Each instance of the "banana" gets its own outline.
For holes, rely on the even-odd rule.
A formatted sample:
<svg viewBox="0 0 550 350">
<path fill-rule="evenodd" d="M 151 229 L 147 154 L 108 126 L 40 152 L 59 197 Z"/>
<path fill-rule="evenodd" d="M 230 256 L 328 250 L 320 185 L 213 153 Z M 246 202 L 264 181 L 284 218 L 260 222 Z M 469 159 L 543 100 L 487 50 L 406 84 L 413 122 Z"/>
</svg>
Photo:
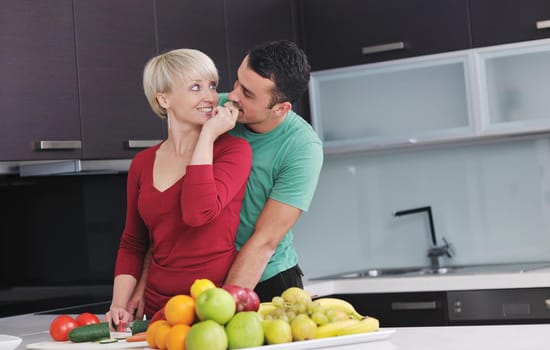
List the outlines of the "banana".
<svg viewBox="0 0 550 350">
<path fill-rule="evenodd" d="M 355 309 L 352 304 L 345 300 L 337 298 L 326 297 L 324 298 L 320 298 L 315 300 L 315 302 L 318 302 L 324 310 L 329 309 L 337 310 L 341 310 L 353 319 L 360 320 L 364 317 L 358 313 Z"/>
<path fill-rule="evenodd" d="M 277 308 L 270 302 L 262 302 L 264 303 L 260 303 L 259 309 L 257 311 L 260 315 L 265 316 L 269 314 Z"/>
<path fill-rule="evenodd" d="M 317 329 L 315 338 L 324 338 L 337 336 L 339 332 L 340 332 L 349 327 L 356 325 L 362 321 L 354 319 L 349 319 L 347 320 L 343 320 L 325 324 L 326 325 L 319 326 Z"/>
<path fill-rule="evenodd" d="M 371 332 L 379 330 L 379 320 L 373 317 L 369 317 L 367 316 L 357 323 L 349 326 L 338 331 L 336 335 L 339 336 L 354 334 Z"/>
</svg>

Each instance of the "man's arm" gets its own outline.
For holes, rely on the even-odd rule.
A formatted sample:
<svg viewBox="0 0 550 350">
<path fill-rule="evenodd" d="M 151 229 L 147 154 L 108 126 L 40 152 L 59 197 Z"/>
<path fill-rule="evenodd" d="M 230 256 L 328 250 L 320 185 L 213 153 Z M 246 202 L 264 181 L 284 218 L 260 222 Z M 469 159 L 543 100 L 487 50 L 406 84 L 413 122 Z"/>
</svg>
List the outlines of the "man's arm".
<svg viewBox="0 0 550 350">
<path fill-rule="evenodd" d="M 302 212 L 301 210 L 294 207 L 272 199 L 268 199 L 265 206 L 260 214 L 256 223 L 254 232 L 246 243 L 243 245 L 231 267 L 225 282 L 227 284 L 233 284 L 253 289 L 259 281 L 271 257 L 275 251 L 278 244 L 284 236 L 297 221 Z"/>
</svg>

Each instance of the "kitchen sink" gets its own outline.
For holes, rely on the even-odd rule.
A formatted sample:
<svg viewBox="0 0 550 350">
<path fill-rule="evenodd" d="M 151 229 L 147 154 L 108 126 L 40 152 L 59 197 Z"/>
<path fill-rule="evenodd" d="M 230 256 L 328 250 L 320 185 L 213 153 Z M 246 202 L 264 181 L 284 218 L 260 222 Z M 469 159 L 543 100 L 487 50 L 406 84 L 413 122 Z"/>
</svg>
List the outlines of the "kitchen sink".
<svg viewBox="0 0 550 350">
<path fill-rule="evenodd" d="M 357 271 L 350 272 L 315 278 L 311 280 L 332 279 L 343 279 L 366 278 L 386 277 L 393 276 L 411 276 L 434 275 L 439 275 L 451 273 L 453 269 L 449 267 L 445 267 L 437 269 L 432 269 L 424 267 L 406 267 L 402 268 L 376 268 Z"/>
<path fill-rule="evenodd" d="M 503 273 L 524 273 L 544 268 L 550 268 L 550 262 L 540 262 L 538 263 L 518 263 L 496 264 L 465 265 L 457 266 L 447 266 L 434 269 L 427 267 L 408 267 L 386 268 L 374 268 L 348 272 L 321 277 L 311 278 L 311 280 L 345 279 L 368 278 L 397 277 L 431 276 L 456 275 Z"/>
</svg>

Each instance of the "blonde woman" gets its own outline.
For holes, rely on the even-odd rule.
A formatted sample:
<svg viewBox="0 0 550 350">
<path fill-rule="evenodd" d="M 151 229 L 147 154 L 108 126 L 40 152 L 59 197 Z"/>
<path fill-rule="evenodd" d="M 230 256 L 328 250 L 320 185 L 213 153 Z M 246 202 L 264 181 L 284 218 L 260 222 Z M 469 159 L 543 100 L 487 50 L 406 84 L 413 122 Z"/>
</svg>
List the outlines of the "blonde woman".
<svg viewBox="0 0 550 350">
<path fill-rule="evenodd" d="M 127 214 L 116 262 L 112 303 L 105 319 L 115 324 L 132 320 L 135 305 L 128 306 L 134 291 L 144 288 L 145 314 L 150 317 L 165 304 L 170 297 L 177 294 L 189 294 L 190 285 L 197 278 L 207 278 L 221 286 L 236 255 L 235 241 L 241 206 L 251 165 L 251 148 L 245 140 L 225 133 L 234 127 L 239 111 L 230 105 L 218 106 L 218 75 L 215 65 L 209 57 L 198 50 L 178 49 L 154 57 L 146 64 L 143 77 L 144 91 L 153 111 L 168 122 L 168 137 L 163 142 L 136 155 L 130 167 L 127 182 Z M 149 262 L 147 278 L 137 286 L 143 268 Z"/>
</svg>

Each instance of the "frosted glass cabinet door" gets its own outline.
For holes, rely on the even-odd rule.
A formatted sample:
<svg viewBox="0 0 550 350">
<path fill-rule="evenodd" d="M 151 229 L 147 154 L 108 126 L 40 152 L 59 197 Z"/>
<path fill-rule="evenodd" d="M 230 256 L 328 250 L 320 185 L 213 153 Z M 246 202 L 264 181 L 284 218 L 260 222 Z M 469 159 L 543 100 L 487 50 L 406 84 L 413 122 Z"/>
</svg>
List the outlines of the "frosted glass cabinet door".
<svg viewBox="0 0 550 350">
<path fill-rule="evenodd" d="M 545 40 L 529 44 L 509 45 L 499 49 L 481 51 L 480 55 L 482 122 L 484 129 L 489 132 L 512 128 L 516 131 L 528 131 L 550 127 L 550 40 Z"/>
<path fill-rule="evenodd" d="M 418 58 L 313 72 L 310 86 L 310 96 L 312 111 L 312 123 L 323 139 L 326 148 L 354 145 L 360 145 L 367 149 L 380 146 L 446 138 L 453 136 L 471 134 L 472 130 L 469 84 L 469 62 L 467 54 L 446 56 L 422 60 Z"/>
</svg>

